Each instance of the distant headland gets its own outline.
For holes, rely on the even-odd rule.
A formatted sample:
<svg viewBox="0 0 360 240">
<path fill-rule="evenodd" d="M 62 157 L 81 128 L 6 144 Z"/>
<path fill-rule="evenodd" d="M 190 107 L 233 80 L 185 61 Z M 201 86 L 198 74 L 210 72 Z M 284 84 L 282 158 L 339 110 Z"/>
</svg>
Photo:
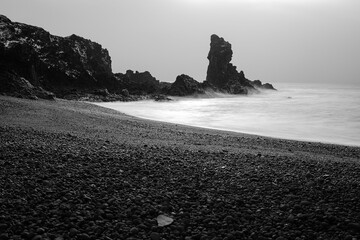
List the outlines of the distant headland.
<svg viewBox="0 0 360 240">
<path fill-rule="evenodd" d="M 157 100 L 167 100 L 169 96 L 186 96 L 203 94 L 208 91 L 232 94 L 247 94 L 251 92 L 257 92 L 261 89 L 275 89 L 270 83 L 263 84 L 260 80 L 252 81 L 246 78 L 243 71 L 238 72 L 236 68 L 231 62 L 232 54 L 231 44 L 215 34 L 211 36 L 210 50 L 208 56 L 209 63 L 207 71 L 207 76 L 205 82 L 199 82 L 187 75 L 182 74 L 177 77 L 174 83 L 161 82 L 152 76 L 150 72 L 140 72 L 129 70 L 124 73 L 112 73 L 111 58 L 108 51 L 99 44 L 76 35 L 65 37 L 54 36 L 42 28 L 15 22 L 0 14 L 0 94 L 31 99 L 50 99 L 59 98 L 94 101 L 129 101 L 150 98 Z"/>
</svg>

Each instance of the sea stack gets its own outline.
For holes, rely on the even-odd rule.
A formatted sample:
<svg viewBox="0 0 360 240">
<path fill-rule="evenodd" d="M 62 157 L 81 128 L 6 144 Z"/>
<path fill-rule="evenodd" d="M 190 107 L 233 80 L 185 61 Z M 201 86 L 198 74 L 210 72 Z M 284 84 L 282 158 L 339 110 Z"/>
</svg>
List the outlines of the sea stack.
<svg viewBox="0 0 360 240">
<path fill-rule="evenodd" d="M 217 87 L 221 88 L 225 86 L 229 79 L 231 75 L 237 74 L 236 69 L 230 62 L 232 59 L 233 52 L 231 48 L 231 44 L 218 36 L 214 34 L 211 37 L 210 50 L 208 54 L 209 66 L 208 64 L 207 75 L 206 80 L 211 84 Z"/>
<path fill-rule="evenodd" d="M 221 91 L 226 92 L 232 94 L 246 94 L 250 91 L 254 91 L 258 88 L 263 88 L 263 85 L 261 83 L 256 85 L 251 81 L 246 78 L 243 71 L 238 72 L 236 67 L 231 63 L 233 52 L 231 46 L 231 44 L 215 34 L 211 35 L 210 50 L 208 56 L 209 63 L 207 71 L 207 75 L 206 80 L 204 84 L 212 87 Z M 267 84 L 266 86 L 271 89 Z"/>
</svg>

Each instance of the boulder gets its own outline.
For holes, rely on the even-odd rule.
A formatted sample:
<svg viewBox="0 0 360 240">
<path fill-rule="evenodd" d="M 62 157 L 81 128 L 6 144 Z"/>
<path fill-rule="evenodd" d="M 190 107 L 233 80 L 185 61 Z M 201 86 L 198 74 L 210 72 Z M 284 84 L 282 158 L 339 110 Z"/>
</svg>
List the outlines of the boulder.
<svg viewBox="0 0 360 240">
<path fill-rule="evenodd" d="M 272 90 L 276 90 L 273 86 L 273 85 L 269 83 L 266 83 L 262 85 L 262 88 L 265 89 Z"/>
<path fill-rule="evenodd" d="M 262 82 L 259 80 L 254 80 L 254 82 L 253 80 L 251 84 L 255 87 L 258 88 L 260 88 L 262 87 Z"/>
<path fill-rule="evenodd" d="M 109 90 L 105 88 L 103 89 L 96 89 L 93 93 L 93 94 L 105 97 L 110 95 L 109 91 L 107 91 Z"/>
<path fill-rule="evenodd" d="M 121 95 L 126 96 L 124 97 L 129 97 L 130 95 L 128 90 L 126 89 L 122 89 L 121 91 Z"/>
<path fill-rule="evenodd" d="M 148 71 L 142 72 L 134 72 L 131 70 L 127 70 L 125 74 L 120 73 L 116 73 L 115 76 L 119 84 L 122 88 L 126 88 L 130 94 L 142 95 L 147 94 L 152 94 L 160 91 L 160 81 L 158 80 L 154 77 Z"/>
<path fill-rule="evenodd" d="M 183 74 L 178 76 L 177 75 L 176 81 L 172 84 L 170 90 L 169 88 L 168 94 L 174 96 L 184 96 L 196 94 L 204 94 L 205 92 L 200 83 L 198 82 L 188 75 Z"/>
<path fill-rule="evenodd" d="M 155 94 L 157 95 L 153 95 L 152 98 L 156 101 L 171 101 L 172 99 L 167 96 L 163 94 Z"/>
<path fill-rule="evenodd" d="M 256 88 L 259 89 L 276 90 L 273 86 L 272 84 L 268 83 L 264 83 L 264 84 L 259 80 L 255 80 L 250 83 Z"/>
</svg>

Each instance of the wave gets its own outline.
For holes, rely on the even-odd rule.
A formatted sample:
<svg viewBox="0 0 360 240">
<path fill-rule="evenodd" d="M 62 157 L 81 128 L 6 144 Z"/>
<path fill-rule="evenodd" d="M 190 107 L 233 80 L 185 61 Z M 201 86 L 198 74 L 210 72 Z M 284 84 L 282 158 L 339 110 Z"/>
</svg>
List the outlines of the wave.
<svg viewBox="0 0 360 240">
<path fill-rule="evenodd" d="M 360 146 L 360 112 L 358 108 L 360 104 L 360 88 L 348 88 L 344 89 L 308 86 L 301 86 L 284 87 L 277 91 L 264 91 L 260 94 L 242 95 L 231 95 L 213 92 L 189 97 L 175 97 L 173 101 L 159 103 L 154 101 L 99 103 L 98 105 L 111 108 L 131 115 L 143 118 L 187 125 L 233 131 L 280 138 L 311 141 Z"/>
</svg>

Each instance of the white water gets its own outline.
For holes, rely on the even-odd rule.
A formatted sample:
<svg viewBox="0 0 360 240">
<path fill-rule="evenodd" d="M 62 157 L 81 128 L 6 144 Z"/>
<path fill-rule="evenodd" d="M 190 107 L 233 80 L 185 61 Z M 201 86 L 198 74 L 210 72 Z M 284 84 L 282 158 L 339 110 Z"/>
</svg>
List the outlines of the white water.
<svg viewBox="0 0 360 240">
<path fill-rule="evenodd" d="M 255 94 L 247 96 L 233 96 L 225 95 L 214 98 L 175 98 L 175 101 L 165 102 L 150 101 L 98 103 L 98 105 L 114 109 L 127 114 L 143 118 L 202 127 L 227 130 L 288 139 L 302 140 L 349 145 L 360 146 L 360 86 L 350 86 L 343 87 L 323 85 L 277 84 L 278 91 L 266 91 L 260 94 Z"/>
</svg>

